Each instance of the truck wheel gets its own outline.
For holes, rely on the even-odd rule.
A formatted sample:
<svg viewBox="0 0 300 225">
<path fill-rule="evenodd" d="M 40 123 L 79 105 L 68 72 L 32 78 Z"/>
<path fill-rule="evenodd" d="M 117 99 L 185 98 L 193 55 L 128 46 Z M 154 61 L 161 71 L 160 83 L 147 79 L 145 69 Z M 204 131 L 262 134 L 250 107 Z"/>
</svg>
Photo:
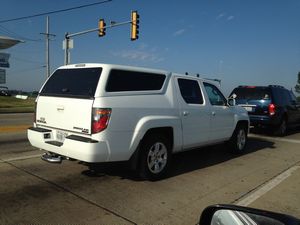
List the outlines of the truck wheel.
<svg viewBox="0 0 300 225">
<path fill-rule="evenodd" d="M 154 135 L 150 135 L 146 137 L 141 146 L 141 151 L 140 164 L 139 173 L 141 178 L 145 179 L 154 180 L 158 180 L 164 178 L 166 175 L 170 166 L 171 158 L 171 150 L 169 141 L 163 136 L 159 134 Z"/>
<path fill-rule="evenodd" d="M 279 126 L 277 127 L 276 128 L 274 132 L 274 134 L 281 137 L 286 135 L 287 129 L 287 122 L 285 118 L 283 118 Z"/>
<path fill-rule="evenodd" d="M 232 152 L 237 153 L 242 153 L 245 149 L 247 141 L 247 127 L 243 125 L 237 125 L 237 126 L 229 142 L 229 145 L 232 151 Z"/>
</svg>

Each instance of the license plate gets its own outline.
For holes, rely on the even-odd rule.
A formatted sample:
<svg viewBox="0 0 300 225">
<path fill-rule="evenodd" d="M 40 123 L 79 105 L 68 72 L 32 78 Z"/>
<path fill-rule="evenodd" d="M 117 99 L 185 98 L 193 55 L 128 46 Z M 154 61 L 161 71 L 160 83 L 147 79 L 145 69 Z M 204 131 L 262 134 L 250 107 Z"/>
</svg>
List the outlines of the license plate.
<svg viewBox="0 0 300 225">
<path fill-rule="evenodd" d="M 68 136 L 68 133 L 61 131 L 57 131 L 56 133 L 56 137 L 57 141 L 62 142 L 64 142 L 66 136 Z"/>
<path fill-rule="evenodd" d="M 252 112 L 253 111 L 253 107 L 245 106 L 244 105 L 245 110 L 249 112 Z"/>
</svg>

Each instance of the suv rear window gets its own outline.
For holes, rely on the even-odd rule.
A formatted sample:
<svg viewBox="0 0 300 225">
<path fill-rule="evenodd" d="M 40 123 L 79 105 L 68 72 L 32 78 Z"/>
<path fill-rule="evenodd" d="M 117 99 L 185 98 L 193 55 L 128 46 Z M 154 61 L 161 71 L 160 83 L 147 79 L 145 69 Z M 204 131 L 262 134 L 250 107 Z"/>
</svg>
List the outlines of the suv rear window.
<svg viewBox="0 0 300 225">
<path fill-rule="evenodd" d="M 259 87 L 244 87 L 240 88 L 235 88 L 232 92 L 230 96 L 230 97 L 234 94 L 236 95 L 236 99 L 253 100 L 263 100 L 261 99 L 267 100 L 271 100 L 271 93 L 269 88 Z"/>
<path fill-rule="evenodd" d="M 106 89 L 107 92 L 114 92 L 137 91 L 146 91 L 153 90 L 151 91 L 159 90 L 161 89 L 164 83 L 166 77 L 164 74 L 160 74 L 141 72 L 129 71 L 112 69 L 111 71 L 107 82 Z"/>
<path fill-rule="evenodd" d="M 50 96 L 67 97 L 86 98 L 90 98 L 94 97 L 94 96 L 98 83 L 102 70 L 102 68 L 81 68 L 79 69 L 60 69 L 56 70 L 46 83 L 41 92 L 40 95 Z"/>
</svg>

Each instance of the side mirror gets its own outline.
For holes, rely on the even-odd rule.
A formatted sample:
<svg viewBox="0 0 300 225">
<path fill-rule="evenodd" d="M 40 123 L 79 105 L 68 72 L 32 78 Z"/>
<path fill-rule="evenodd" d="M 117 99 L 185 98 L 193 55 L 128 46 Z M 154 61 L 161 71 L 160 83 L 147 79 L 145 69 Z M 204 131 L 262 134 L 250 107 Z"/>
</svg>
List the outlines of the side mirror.
<svg viewBox="0 0 300 225">
<path fill-rule="evenodd" d="M 199 221 L 199 225 L 241 225 L 245 224 L 270 225 L 300 225 L 300 220 L 294 217 L 287 215 L 268 211 L 251 208 L 239 206 L 231 205 L 213 205 L 208 207 L 203 211 Z"/>
<path fill-rule="evenodd" d="M 227 101 L 227 105 L 230 106 L 235 106 L 236 104 L 236 100 L 233 98 L 228 98 Z"/>
</svg>

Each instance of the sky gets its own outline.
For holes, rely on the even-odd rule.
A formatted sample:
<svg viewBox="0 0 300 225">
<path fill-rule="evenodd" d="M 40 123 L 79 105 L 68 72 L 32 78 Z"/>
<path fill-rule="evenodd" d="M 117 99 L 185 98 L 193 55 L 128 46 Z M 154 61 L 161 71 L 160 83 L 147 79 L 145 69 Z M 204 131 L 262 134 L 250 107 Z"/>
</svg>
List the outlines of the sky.
<svg viewBox="0 0 300 225">
<path fill-rule="evenodd" d="M 282 85 L 289 89 L 294 88 L 300 67 L 300 0 L 205 0 L 175 0 L 171 1 L 161 0 L 112 0 L 110 2 L 80 9 L 49 15 L 50 21 L 50 33 L 56 35 L 50 42 L 50 64 L 52 72 L 58 67 L 64 64 L 64 52 L 62 48 L 62 42 L 66 32 L 71 33 L 97 28 L 99 19 L 103 18 L 108 25 L 110 21 L 121 22 L 130 21 L 130 10 L 137 10 L 140 16 L 139 39 L 135 41 L 130 41 L 130 24 L 107 29 L 105 37 L 98 37 L 97 31 L 80 36 L 74 37 L 74 47 L 71 51 L 71 63 L 108 63 L 146 67 L 166 70 L 178 73 L 200 74 L 203 78 L 222 79 L 221 88 L 227 96 L 237 85 Z M 12 37 L 26 41 L 8 49 L 0 51 L 11 53 L 10 62 L 10 67 L 7 71 L 7 86 L 11 89 L 30 91 L 39 90 L 46 78 L 45 58 L 46 52 L 45 37 L 39 33 L 46 32 L 46 15 L 22 20 L 0 23 L 0 35 Z M 96 2 L 102 0 L 1 0 L 1 8 L 0 21 L 78 6 Z"/>
</svg>

